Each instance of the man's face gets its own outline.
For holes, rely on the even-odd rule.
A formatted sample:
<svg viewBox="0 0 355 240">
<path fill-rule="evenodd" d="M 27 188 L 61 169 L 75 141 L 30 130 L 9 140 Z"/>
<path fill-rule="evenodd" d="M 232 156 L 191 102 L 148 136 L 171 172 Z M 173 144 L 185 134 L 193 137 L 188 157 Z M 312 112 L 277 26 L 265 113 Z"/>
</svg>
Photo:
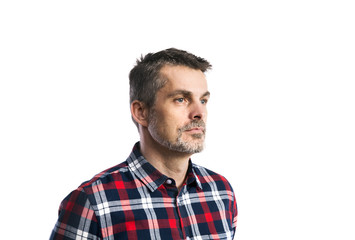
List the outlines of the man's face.
<svg viewBox="0 0 355 240">
<path fill-rule="evenodd" d="M 209 93 L 207 89 L 207 82 L 205 76 L 202 71 L 193 69 L 183 66 L 164 66 L 161 70 L 161 75 L 167 78 L 167 84 L 157 92 L 155 104 L 149 113 L 149 119 L 148 130 L 155 141 L 167 148 L 174 151 L 193 154 L 203 150 L 206 129 L 205 124 L 207 117 L 207 112 L 206 105 L 209 98 Z"/>
</svg>

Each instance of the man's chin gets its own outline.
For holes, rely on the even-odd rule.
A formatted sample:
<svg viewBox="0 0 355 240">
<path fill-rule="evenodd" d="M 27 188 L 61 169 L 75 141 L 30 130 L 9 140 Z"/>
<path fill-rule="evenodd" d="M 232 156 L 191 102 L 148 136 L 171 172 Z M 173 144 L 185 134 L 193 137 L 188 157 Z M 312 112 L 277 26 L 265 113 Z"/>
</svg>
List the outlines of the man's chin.
<svg viewBox="0 0 355 240">
<path fill-rule="evenodd" d="M 161 142 L 161 144 L 171 151 L 188 154 L 192 154 L 201 152 L 204 148 L 204 144 L 203 141 L 195 142 L 194 141 L 184 142 L 180 141 L 173 143 L 165 141 L 166 142 Z"/>
<path fill-rule="evenodd" d="M 194 135 L 182 136 L 181 136 L 174 141 L 168 140 L 158 136 L 152 137 L 156 140 L 155 141 L 159 143 L 163 146 L 171 151 L 182 153 L 191 154 L 197 153 L 201 152 L 204 148 L 204 134 L 192 134 Z M 197 136 L 192 136 L 195 135 Z"/>
<path fill-rule="evenodd" d="M 202 152 L 204 148 L 204 141 L 201 140 L 201 139 L 198 141 L 180 142 L 181 143 L 177 145 L 179 146 L 178 148 L 180 151 L 181 152 L 192 154 Z"/>
</svg>

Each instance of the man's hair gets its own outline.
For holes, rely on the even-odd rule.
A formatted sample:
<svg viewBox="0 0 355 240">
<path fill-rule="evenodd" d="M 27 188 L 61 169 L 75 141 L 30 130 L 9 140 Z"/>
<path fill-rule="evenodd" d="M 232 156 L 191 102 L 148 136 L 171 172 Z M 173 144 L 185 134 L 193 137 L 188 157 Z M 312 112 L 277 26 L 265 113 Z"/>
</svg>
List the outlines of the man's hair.
<svg viewBox="0 0 355 240">
<path fill-rule="evenodd" d="M 163 87 L 166 84 L 167 80 L 164 76 L 161 76 L 160 71 L 165 65 L 176 66 L 185 66 L 193 69 L 200 70 L 204 73 L 213 66 L 206 60 L 200 57 L 198 57 L 186 51 L 173 48 L 170 48 L 156 53 L 149 53 L 143 57 L 137 59 L 136 64 L 129 74 L 130 90 L 130 104 L 136 100 L 140 101 L 149 109 L 154 106 L 157 91 Z M 133 120 L 136 125 L 138 124 Z"/>
</svg>

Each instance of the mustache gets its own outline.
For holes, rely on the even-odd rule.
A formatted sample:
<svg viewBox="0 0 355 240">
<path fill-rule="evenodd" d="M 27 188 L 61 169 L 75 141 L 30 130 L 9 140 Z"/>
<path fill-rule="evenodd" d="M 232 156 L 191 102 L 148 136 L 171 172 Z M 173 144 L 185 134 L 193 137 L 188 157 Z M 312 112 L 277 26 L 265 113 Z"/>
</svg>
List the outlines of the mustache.
<svg viewBox="0 0 355 240">
<path fill-rule="evenodd" d="M 206 126 L 205 122 L 202 120 L 196 120 L 196 119 L 190 122 L 190 123 L 185 125 L 181 128 L 178 130 L 183 131 L 184 131 L 192 129 L 192 128 L 201 127 L 203 128 L 203 132 L 205 132 Z"/>
</svg>

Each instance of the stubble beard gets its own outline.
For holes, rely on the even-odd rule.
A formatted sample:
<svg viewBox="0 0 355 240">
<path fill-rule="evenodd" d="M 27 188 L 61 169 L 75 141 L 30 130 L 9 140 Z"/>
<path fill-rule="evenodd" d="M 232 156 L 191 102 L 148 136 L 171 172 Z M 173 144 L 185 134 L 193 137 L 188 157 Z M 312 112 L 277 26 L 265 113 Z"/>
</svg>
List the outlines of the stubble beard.
<svg viewBox="0 0 355 240">
<path fill-rule="evenodd" d="M 170 150 L 178 152 L 192 154 L 201 152 L 204 148 L 205 130 L 206 129 L 205 124 L 203 120 L 196 120 L 198 119 L 192 121 L 188 124 L 178 129 L 176 138 L 174 142 L 170 141 L 159 132 L 158 125 L 158 120 L 156 115 L 153 110 L 150 115 L 148 130 L 155 141 L 162 145 Z M 184 131 L 198 127 L 203 128 L 203 133 L 193 134 L 190 135 L 193 140 L 189 141 L 182 141 L 182 135 Z"/>
</svg>

